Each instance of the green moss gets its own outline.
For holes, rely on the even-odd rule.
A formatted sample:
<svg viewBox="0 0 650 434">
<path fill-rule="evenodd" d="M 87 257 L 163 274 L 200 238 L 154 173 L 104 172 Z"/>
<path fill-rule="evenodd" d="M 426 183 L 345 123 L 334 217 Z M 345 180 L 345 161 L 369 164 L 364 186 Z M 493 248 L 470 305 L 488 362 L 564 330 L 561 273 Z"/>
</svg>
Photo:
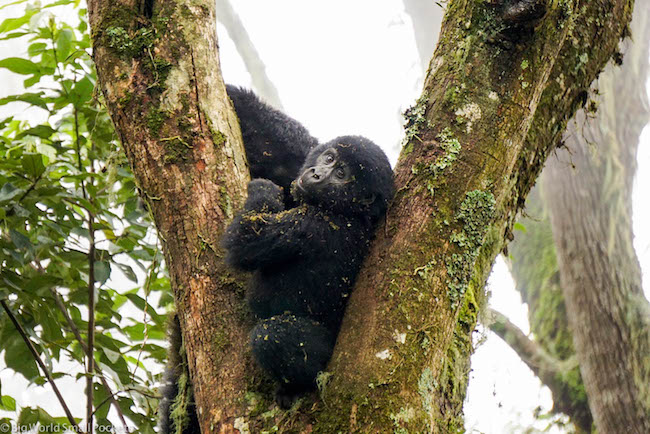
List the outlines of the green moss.
<svg viewBox="0 0 650 434">
<path fill-rule="evenodd" d="M 147 115 L 146 119 L 147 125 L 153 137 L 160 138 L 160 131 L 164 123 L 168 119 L 168 115 L 163 111 L 155 107 L 151 107 Z"/>
<path fill-rule="evenodd" d="M 225 143 L 227 139 L 226 137 L 221 131 L 215 130 L 211 128 L 211 130 L 213 141 L 215 146 L 217 146 L 221 145 Z"/>
<path fill-rule="evenodd" d="M 428 124 L 426 117 L 426 112 L 428 99 L 424 94 L 417 100 L 415 105 L 407 109 L 404 113 L 405 123 L 404 127 L 405 131 L 405 136 L 403 141 L 403 145 L 407 145 L 411 143 L 412 139 L 417 138 L 421 129 L 427 126 Z"/>
<path fill-rule="evenodd" d="M 193 148 L 179 136 L 174 136 L 176 137 L 164 138 L 159 141 L 166 144 L 165 148 L 164 163 L 167 164 L 176 164 L 183 161 L 188 159 L 189 155 L 189 151 Z"/>
<path fill-rule="evenodd" d="M 456 215 L 456 221 L 462 223 L 462 231 L 452 233 L 450 241 L 460 247 L 460 253 L 454 253 L 446 259 L 445 264 L 447 268 L 448 282 L 447 280 L 448 293 L 452 308 L 456 308 L 463 299 L 474 268 L 474 265 L 488 229 L 494 216 L 496 203 L 493 194 L 479 190 L 475 190 L 467 193 Z"/>
<path fill-rule="evenodd" d="M 121 25 L 106 27 L 104 34 L 106 45 L 114 50 L 122 58 L 131 58 L 141 56 L 145 49 L 153 45 L 155 38 L 155 34 L 154 30 L 148 27 L 144 27 L 134 31 L 130 31 Z"/>
</svg>

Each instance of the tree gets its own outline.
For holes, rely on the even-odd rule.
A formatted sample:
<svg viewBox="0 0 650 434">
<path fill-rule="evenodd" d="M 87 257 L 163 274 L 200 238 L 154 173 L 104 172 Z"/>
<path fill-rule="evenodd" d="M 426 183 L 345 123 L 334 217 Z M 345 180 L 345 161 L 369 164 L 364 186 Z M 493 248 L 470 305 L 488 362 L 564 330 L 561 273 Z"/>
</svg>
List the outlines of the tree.
<svg viewBox="0 0 650 434">
<path fill-rule="evenodd" d="M 53 430 L 82 424 L 75 416 L 85 408 L 87 422 L 105 430 L 113 427 L 107 414 L 125 430 L 133 422 L 143 434 L 154 432 L 156 400 L 151 390 L 156 380 L 145 361 L 163 362 L 166 356 L 163 345 L 165 317 L 156 311 L 171 301 L 167 293 L 168 281 L 161 267 L 162 255 L 156 244 L 151 221 L 133 193 L 136 187 L 125 158 L 118 150 L 112 123 L 93 88 L 97 78 L 92 65 L 86 11 L 73 1 L 61 0 L 47 4 L 26 5 L 24 13 L 0 22 L 0 39 L 5 44 L 28 40 L 26 58 L 7 57 L 0 60 L 0 66 L 24 77 L 25 92 L 0 98 L 0 106 L 19 103 L 32 109 L 31 121 L 20 120 L 21 110 L 15 109 L 16 115 L 0 121 L 0 299 L 0 340 L 5 366 L 33 385 L 67 392 L 57 394 L 57 403 L 66 417 L 52 417 L 45 402 L 22 407 L 14 423 L 24 430 L 35 428 L 37 423 Z M 49 13 L 55 8 L 67 10 L 79 19 L 75 24 L 62 23 Z M 4 384 L 0 407 L 4 411 L 18 410 L 16 401 Z M 86 383 L 87 402 L 70 398 L 70 389 L 76 381 Z M 121 274 L 134 288 L 116 289 L 109 277 Z M 2 431 L 13 421 L 5 417 L 0 420 Z"/>
<path fill-rule="evenodd" d="M 514 218 L 550 150 L 558 143 L 566 122 L 583 102 L 586 88 L 615 51 L 620 37 L 625 36 L 632 4 L 625 1 L 594 2 L 568 1 L 549 3 L 546 17 L 533 29 L 504 20 L 490 3 L 451 1 L 448 8 L 438 47 L 432 61 L 422 97 L 409 112 L 408 136 L 395 172 L 399 191 L 368 258 L 350 302 L 321 403 L 305 409 L 293 424 L 327 431 L 392 426 L 420 431 L 447 431 L 459 428 L 473 330 L 482 297 L 482 288 L 494 256 L 502 249 Z M 95 59 L 104 96 L 142 193 L 151 208 L 161 237 L 179 312 L 202 429 L 227 431 L 264 422 L 246 410 L 257 375 L 245 352 L 246 318 L 241 315 L 240 278 L 224 268 L 216 239 L 241 200 L 247 177 L 243 149 L 219 74 L 213 26 L 214 11 L 211 2 L 159 2 L 139 8 L 125 0 L 117 6 L 98 0 L 89 3 Z"/>
</svg>

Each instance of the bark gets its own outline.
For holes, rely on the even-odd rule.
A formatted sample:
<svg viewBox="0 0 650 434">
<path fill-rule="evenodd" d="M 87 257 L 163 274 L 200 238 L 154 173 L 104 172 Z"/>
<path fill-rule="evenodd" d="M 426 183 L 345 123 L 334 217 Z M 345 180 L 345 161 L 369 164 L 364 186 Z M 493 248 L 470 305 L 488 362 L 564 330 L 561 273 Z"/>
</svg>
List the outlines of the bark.
<svg viewBox="0 0 650 434">
<path fill-rule="evenodd" d="M 591 432 L 592 419 L 577 362 L 574 355 L 564 304 L 559 285 L 559 276 L 550 226 L 539 196 L 533 189 L 526 203 L 526 214 L 533 218 L 522 217 L 519 221 L 525 228 L 525 232 L 518 232 L 516 238 L 508 247 L 512 259 L 510 265 L 517 289 L 528 306 L 529 321 L 536 340 L 530 339 L 505 317 L 496 311 L 489 310 L 487 317 L 490 329 L 508 343 L 521 359 L 551 391 L 553 396 L 553 411 L 568 414 L 578 431 Z M 427 60 L 436 44 L 442 8 L 432 2 L 417 0 L 404 0 L 405 10 L 411 17 L 423 71 L 427 69 Z M 545 291 L 540 298 L 540 290 Z"/>
<path fill-rule="evenodd" d="M 179 315 L 199 417 L 203 432 L 233 431 L 235 414 L 242 412 L 242 398 L 251 370 L 245 350 L 247 343 L 246 320 L 241 299 L 241 280 L 224 267 L 219 239 L 227 221 L 244 198 L 248 173 L 237 119 L 226 95 L 219 68 L 213 2 L 197 0 L 189 2 L 171 0 L 142 2 L 131 0 L 90 0 L 88 4 L 93 43 L 94 59 L 105 100 L 136 179 L 140 193 L 151 209 L 163 247 Z"/>
<path fill-rule="evenodd" d="M 262 412 L 265 403 L 243 394 L 252 375 L 247 367 L 244 320 L 234 314 L 240 306 L 232 288 L 237 286 L 220 261 L 216 239 L 230 213 L 222 200 L 228 191 L 232 207 L 240 203 L 246 178 L 241 145 L 228 125 L 235 125 L 220 81 L 213 34 L 213 5 L 199 1 L 155 3 L 152 14 L 140 14 L 125 0 L 120 5 L 119 18 L 105 0 L 89 4 L 97 65 L 107 103 L 143 192 L 148 198 L 162 238 L 177 300 L 203 432 L 273 429 L 326 432 L 351 431 L 381 431 L 389 427 L 417 432 L 446 432 L 462 429 L 461 409 L 466 386 L 471 340 L 485 279 L 508 228 L 555 140 L 535 148 L 525 141 L 529 128 L 537 124 L 537 133 L 552 136 L 577 109 L 576 97 L 586 88 L 614 52 L 629 20 L 632 3 L 626 0 L 593 2 L 574 0 L 550 2 L 548 14 L 532 32 L 503 32 L 503 25 L 492 3 L 467 0 L 451 1 L 419 104 L 410 111 L 407 140 L 396 169 L 398 192 L 359 277 L 327 375 L 321 376 L 322 399 L 298 413 Z M 137 56 L 132 53 L 135 36 L 158 25 L 164 26 Z M 548 79 L 564 75 L 562 100 L 554 102 Z M 179 140 L 183 152 L 168 154 L 167 142 Z M 123 32 L 131 36 L 120 43 L 113 40 Z M 576 46 L 589 51 L 588 58 L 580 57 Z M 543 118 L 553 110 L 555 121 Z"/>
<path fill-rule="evenodd" d="M 512 257 L 511 267 L 517 286 L 529 308 L 529 319 L 536 343 L 558 360 L 569 360 L 575 357 L 560 280 L 555 248 L 547 209 L 537 190 L 527 201 L 526 213 L 530 218 L 521 219 L 526 231 L 518 233 L 515 240 L 509 247 Z M 645 96 L 645 79 L 647 75 L 647 55 L 650 32 L 647 3 L 640 3 L 636 6 L 632 27 L 634 44 L 626 48 L 623 66 L 619 69 L 609 68 L 599 81 L 598 85 L 601 95 L 596 116 L 592 121 L 601 129 L 616 135 L 626 154 L 632 156 L 636 154 L 639 135 L 648 118 L 647 103 Z M 542 380 L 553 392 L 554 410 L 567 414 L 580 431 L 590 432 L 593 421 L 578 366 L 565 371 L 558 370 L 558 374 L 549 382 Z M 620 160 L 616 154 L 621 151 L 593 140 L 594 152 L 602 153 L 612 171 L 610 179 L 631 181 L 636 167 L 623 166 L 619 163 L 636 163 L 632 157 Z M 602 183 L 590 183 L 586 180 L 579 183 L 580 189 L 595 197 L 601 193 Z M 631 203 L 630 190 L 621 182 L 608 184 L 619 191 L 626 203 Z M 626 226 L 622 225 L 613 228 L 622 238 L 631 235 Z M 569 150 L 574 149 L 574 135 L 581 136 L 579 132 L 567 135 L 566 145 Z M 579 184 L 562 184 L 561 180 L 550 178 L 565 190 Z M 513 345 L 514 349 L 526 360 L 526 349 Z M 626 252 L 617 252 L 618 245 L 614 245 L 612 254 L 625 256 Z M 563 226 L 555 229 L 574 229 L 579 233 L 581 228 Z M 599 254 L 593 249 L 583 253 L 590 256 Z M 609 232 L 600 234 L 601 241 L 610 236 Z M 614 270 L 598 270 L 606 275 Z M 541 177 L 549 179 L 546 169 Z M 567 233 L 564 237 L 571 238 L 575 234 Z M 606 214 L 599 214 L 600 219 L 607 218 Z M 616 83 L 616 89 L 611 88 L 612 83 Z M 579 239 L 570 243 L 577 244 Z"/>
<path fill-rule="evenodd" d="M 641 9 L 634 27 L 640 31 L 637 38 L 638 47 L 627 54 L 621 75 L 615 76 L 609 71 L 599 80 L 600 108 L 595 118 L 582 111 L 577 115 L 575 127 L 567 133 L 566 147 L 550 160 L 543 184 L 556 246 L 562 291 L 565 301 L 575 349 L 596 428 L 602 433 L 619 432 L 624 426 L 626 432 L 650 433 L 650 305 L 643 295 L 640 266 L 633 248 L 632 217 L 632 183 L 636 167 L 636 151 L 641 130 L 648 122 L 648 104 L 645 88 L 648 58 L 648 5 L 640 5 Z"/>
</svg>

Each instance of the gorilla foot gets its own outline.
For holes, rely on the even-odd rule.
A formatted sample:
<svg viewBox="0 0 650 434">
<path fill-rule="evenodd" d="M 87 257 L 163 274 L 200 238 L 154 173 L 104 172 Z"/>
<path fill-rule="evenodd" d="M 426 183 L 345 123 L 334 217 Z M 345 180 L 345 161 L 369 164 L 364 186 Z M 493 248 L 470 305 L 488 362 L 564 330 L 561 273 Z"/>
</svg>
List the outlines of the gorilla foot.
<svg viewBox="0 0 650 434">
<path fill-rule="evenodd" d="M 275 396 L 275 401 L 279 407 L 285 410 L 290 409 L 295 401 L 303 392 L 281 385 L 276 389 Z"/>
</svg>

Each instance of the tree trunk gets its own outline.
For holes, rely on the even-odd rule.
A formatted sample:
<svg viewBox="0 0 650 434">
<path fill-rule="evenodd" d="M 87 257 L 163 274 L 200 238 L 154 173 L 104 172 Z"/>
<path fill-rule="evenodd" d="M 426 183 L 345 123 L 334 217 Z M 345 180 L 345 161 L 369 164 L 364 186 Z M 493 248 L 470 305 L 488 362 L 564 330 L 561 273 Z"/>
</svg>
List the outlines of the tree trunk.
<svg viewBox="0 0 650 434">
<path fill-rule="evenodd" d="M 366 429 L 389 426 L 418 431 L 452 431 L 463 426 L 460 419 L 471 349 L 470 334 L 474 327 L 485 278 L 511 221 L 553 145 L 558 143 L 563 126 L 580 104 L 579 98 L 603 64 L 595 47 L 613 50 L 625 27 L 603 29 L 593 18 L 615 12 L 614 24 L 626 22 L 630 4 L 597 5 L 590 2 L 574 4 L 578 11 L 571 39 L 563 48 L 568 22 L 563 26 L 561 10 L 551 10 L 532 38 L 510 50 L 489 42 L 494 35 L 484 26 L 481 6 L 471 2 L 451 2 L 448 7 L 439 44 L 430 66 L 424 92 L 429 104 L 411 111 L 411 125 L 426 125 L 404 148 L 396 170 L 398 188 L 402 186 L 389 211 L 385 230 L 380 232 L 362 272 L 350 302 L 330 369 L 335 374 L 324 392 L 325 407 L 316 426 L 330 432 L 339 427 Z M 522 142 L 532 122 L 536 137 L 547 136 L 546 147 Z M 457 139 L 461 145 L 458 155 L 454 154 Z M 579 56 L 589 50 L 589 59 Z"/>
<path fill-rule="evenodd" d="M 249 176 L 237 119 L 226 95 L 219 67 L 215 26 L 214 2 L 200 0 L 189 2 L 166 0 L 139 2 L 130 0 L 88 0 L 95 61 L 101 86 L 108 108 L 138 184 L 139 192 L 150 208 L 162 243 L 179 314 L 198 412 L 203 432 L 233 430 L 234 415 L 242 412 L 242 399 L 252 367 L 244 349 L 247 345 L 246 316 L 243 312 L 241 279 L 224 266 L 219 239 L 227 222 L 245 198 L 245 188 Z"/>
<path fill-rule="evenodd" d="M 211 2 L 160 2 L 140 12 L 124 0 L 118 9 L 104 0 L 94 0 L 89 6 L 97 66 L 108 105 L 142 190 L 151 205 L 164 246 L 180 314 L 203 432 L 293 427 L 297 431 L 379 431 L 392 427 L 420 432 L 446 432 L 462 428 L 461 414 L 473 331 L 486 276 L 521 203 L 556 139 L 536 148 L 524 141 L 530 126 L 555 139 L 578 106 L 575 102 L 615 51 L 631 14 L 631 1 L 555 1 L 534 31 L 503 31 L 503 23 L 494 5 L 483 1 L 451 0 L 420 103 L 410 111 L 407 141 L 396 169 L 398 192 L 369 255 L 351 299 L 336 350 L 323 381 L 323 400 L 299 413 L 263 412 L 245 391 L 252 375 L 248 366 L 245 321 L 236 313 L 240 304 L 232 288 L 239 288 L 220 262 L 217 238 L 232 210 L 242 199 L 246 176 L 241 145 L 228 125 L 235 125 L 218 72 Z M 558 90 L 544 91 L 562 75 L 561 101 L 552 100 Z M 576 46 L 590 53 L 585 59 Z M 138 36 L 146 36 L 141 47 Z"/>
<path fill-rule="evenodd" d="M 499 320 L 489 327 L 502 337 L 532 369 L 544 384 L 550 388 L 553 396 L 553 411 L 567 414 L 579 432 L 591 432 L 593 422 L 573 345 L 572 336 L 569 330 L 565 304 L 560 281 L 555 247 L 548 212 L 540 194 L 539 185 L 533 189 L 526 202 L 525 218 L 518 220 L 526 230 L 516 233 L 514 241 L 510 244 L 508 249 L 511 255 L 510 267 L 516 286 L 528 308 L 528 316 L 531 332 L 534 338 L 524 338 L 538 347 L 551 358 L 547 364 L 541 365 L 527 358 L 527 345 L 508 337 L 508 327 L 504 327 Z M 546 168 L 542 175 L 546 175 Z M 568 188 L 568 184 L 561 187 Z"/>
<path fill-rule="evenodd" d="M 642 4 L 634 27 L 640 31 L 636 39 L 640 45 L 626 55 L 622 74 L 615 76 L 609 70 L 599 81 L 600 101 L 598 115 L 594 118 L 581 111 L 577 117 L 576 126 L 567 134 L 566 147 L 550 160 L 543 184 L 558 255 L 560 280 L 575 348 L 590 407 L 597 429 L 602 433 L 628 432 L 648 433 L 650 429 L 650 306 L 643 294 L 640 268 L 633 246 L 632 219 L 632 183 L 636 168 L 636 151 L 641 130 L 648 122 L 648 103 L 645 89 L 648 61 L 648 5 Z"/>
</svg>

